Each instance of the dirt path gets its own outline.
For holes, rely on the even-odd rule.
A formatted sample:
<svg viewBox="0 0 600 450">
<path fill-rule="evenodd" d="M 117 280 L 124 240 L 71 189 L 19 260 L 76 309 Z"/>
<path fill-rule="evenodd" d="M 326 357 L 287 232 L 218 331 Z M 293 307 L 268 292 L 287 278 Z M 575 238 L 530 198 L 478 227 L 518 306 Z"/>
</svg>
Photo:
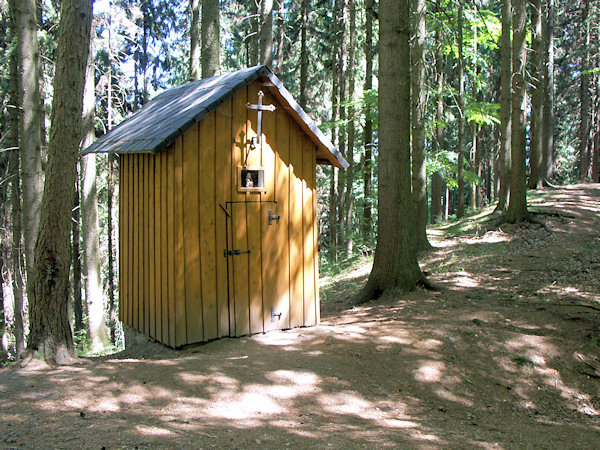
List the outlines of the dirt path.
<svg viewBox="0 0 600 450">
<path fill-rule="evenodd" d="M 439 293 L 421 291 L 352 309 L 348 300 L 369 269 L 364 267 L 323 288 L 323 325 L 238 339 L 224 339 L 180 352 L 149 345 L 115 357 L 89 360 L 79 366 L 49 368 L 38 362 L 21 369 L 0 369 L 0 448 L 82 447 L 305 448 L 377 448 L 381 447 L 426 448 L 599 448 L 600 435 L 600 311 L 587 306 L 600 307 L 600 184 L 539 193 L 530 207 L 548 226 L 512 226 L 486 232 L 484 219 L 433 231 L 437 249 L 424 257 L 423 266 L 431 278 L 448 289 Z M 460 227 L 472 229 L 450 239 Z"/>
</svg>

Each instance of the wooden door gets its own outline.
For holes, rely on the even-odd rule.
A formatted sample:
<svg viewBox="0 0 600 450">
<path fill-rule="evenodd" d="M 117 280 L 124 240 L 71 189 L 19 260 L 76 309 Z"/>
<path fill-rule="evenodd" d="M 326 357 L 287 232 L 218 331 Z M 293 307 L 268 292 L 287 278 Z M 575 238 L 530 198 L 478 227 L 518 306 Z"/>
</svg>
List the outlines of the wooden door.
<svg viewBox="0 0 600 450">
<path fill-rule="evenodd" d="M 228 234 L 229 242 L 226 254 L 228 265 L 229 301 L 231 324 L 230 328 L 232 337 L 264 332 L 269 330 L 289 328 L 289 301 L 288 266 L 281 261 L 285 259 L 278 257 L 283 253 L 287 253 L 287 240 L 284 235 L 278 231 L 282 228 L 281 221 L 282 214 L 274 201 L 229 202 Z"/>
</svg>

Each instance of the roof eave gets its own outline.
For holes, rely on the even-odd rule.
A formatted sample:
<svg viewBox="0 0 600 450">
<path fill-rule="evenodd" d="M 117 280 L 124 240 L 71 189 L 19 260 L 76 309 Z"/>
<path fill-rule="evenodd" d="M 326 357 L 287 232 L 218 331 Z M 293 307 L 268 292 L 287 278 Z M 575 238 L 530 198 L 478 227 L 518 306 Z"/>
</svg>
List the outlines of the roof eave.
<svg viewBox="0 0 600 450">
<path fill-rule="evenodd" d="M 270 90 L 284 106 L 304 132 L 308 135 L 318 148 L 317 163 L 322 164 L 329 164 L 344 170 L 348 168 L 349 164 L 317 126 L 299 104 L 295 100 L 283 84 L 270 70 L 266 69 L 266 73 L 262 74 L 270 83 L 265 84 Z"/>
<path fill-rule="evenodd" d="M 260 78 L 265 81 L 269 89 L 302 129 L 317 146 L 317 164 L 329 164 L 344 170 L 350 165 L 295 100 L 283 84 L 271 71 L 268 66 L 259 66 L 236 84 L 230 88 L 228 92 L 206 105 L 196 114 L 159 142 L 144 148 L 128 148 L 123 143 L 132 141 L 110 140 L 111 133 L 106 134 L 106 139 L 100 138 L 90 146 L 80 152 L 81 156 L 91 153 L 115 153 L 119 154 L 140 153 L 159 153 L 174 143 L 177 138 L 216 109 L 223 103 L 231 98 L 249 84 Z M 137 113 L 113 129 L 113 132 L 136 115 Z"/>
</svg>

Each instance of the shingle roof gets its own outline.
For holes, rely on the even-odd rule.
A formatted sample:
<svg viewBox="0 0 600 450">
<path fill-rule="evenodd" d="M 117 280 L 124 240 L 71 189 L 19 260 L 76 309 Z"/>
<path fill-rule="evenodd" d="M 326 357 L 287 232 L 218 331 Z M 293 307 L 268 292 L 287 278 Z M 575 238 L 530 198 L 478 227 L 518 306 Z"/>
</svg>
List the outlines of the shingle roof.
<svg viewBox="0 0 600 450">
<path fill-rule="evenodd" d="M 242 89 L 259 78 L 269 82 L 266 86 L 317 146 L 317 161 L 344 169 L 348 167 L 348 163 L 339 152 L 297 103 L 278 78 L 265 66 L 257 66 L 230 73 L 184 84 L 167 90 L 157 96 L 127 119 L 83 150 L 80 154 L 97 153 L 158 153 L 173 143 L 177 138 Z"/>
</svg>

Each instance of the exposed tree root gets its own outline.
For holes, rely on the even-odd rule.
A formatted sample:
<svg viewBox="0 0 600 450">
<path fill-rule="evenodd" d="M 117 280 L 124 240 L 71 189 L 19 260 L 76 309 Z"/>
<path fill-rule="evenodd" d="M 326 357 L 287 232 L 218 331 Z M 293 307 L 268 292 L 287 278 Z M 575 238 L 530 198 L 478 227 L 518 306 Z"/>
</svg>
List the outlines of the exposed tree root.
<svg viewBox="0 0 600 450">
<path fill-rule="evenodd" d="M 411 291 L 418 287 L 420 287 L 431 291 L 442 292 L 446 290 L 444 287 L 437 284 L 428 279 L 422 272 L 411 289 L 402 289 L 400 286 L 396 287 L 391 287 L 385 290 L 378 287 L 377 283 L 368 281 L 365 285 L 353 299 L 351 303 L 354 305 L 359 305 L 390 295 L 396 296 L 406 291 Z"/>
<path fill-rule="evenodd" d="M 543 183 L 544 188 L 547 188 L 555 190 L 561 189 L 561 187 L 559 186 L 554 185 L 548 181 L 546 180 L 544 180 Z"/>
<path fill-rule="evenodd" d="M 422 275 L 422 277 L 418 280 L 417 285 L 427 290 L 439 292 L 443 292 L 447 289 L 443 286 L 439 285 L 435 283 L 429 279 L 424 275 Z"/>
<path fill-rule="evenodd" d="M 579 307 L 588 308 L 596 311 L 600 311 L 600 307 L 595 306 L 593 305 L 585 304 L 579 303 L 581 304 L 575 304 L 559 305 L 556 306 L 560 306 Z"/>
</svg>

